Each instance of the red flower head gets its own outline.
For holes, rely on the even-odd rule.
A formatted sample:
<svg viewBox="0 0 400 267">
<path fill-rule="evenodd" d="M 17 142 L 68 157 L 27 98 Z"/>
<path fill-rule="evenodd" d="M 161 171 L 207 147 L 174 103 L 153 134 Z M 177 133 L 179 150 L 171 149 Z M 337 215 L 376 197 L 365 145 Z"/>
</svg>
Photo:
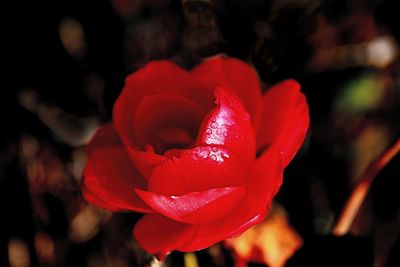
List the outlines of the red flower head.
<svg viewBox="0 0 400 267">
<path fill-rule="evenodd" d="M 114 107 L 113 122 L 99 130 L 88 147 L 89 157 L 84 171 L 82 188 L 85 199 L 98 206 L 113 211 L 137 211 L 146 213 L 133 229 L 133 235 L 139 244 L 151 254 L 164 255 L 171 250 L 190 251 L 202 249 L 222 240 L 237 236 L 253 225 L 264 220 L 272 199 L 281 185 L 283 170 L 294 156 L 304 140 L 309 124 L 308 105 L 297 81 L 288 80 L 275 86 L 262 95 L 256 73 L 248 64 L 232 58 L 216 57 L 206 60 L 189 72 L 167 60 L 153 61 L 128 77 L 125 86 Z"/>
</svg>

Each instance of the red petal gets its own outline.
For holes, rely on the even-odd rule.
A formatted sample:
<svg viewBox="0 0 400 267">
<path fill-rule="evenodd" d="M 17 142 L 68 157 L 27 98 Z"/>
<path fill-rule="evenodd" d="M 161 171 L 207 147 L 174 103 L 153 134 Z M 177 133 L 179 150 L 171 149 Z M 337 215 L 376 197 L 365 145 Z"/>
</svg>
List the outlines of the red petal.
<svg viewBox="0 0 400 267">
<path fill-rule="evenodd" d="M 231 218 L 227 218 L 224 220 L 217 221 L 203 225 L 195 226 L 196 229 L 195 234 L 190 241 L 182 244 L 175 249 L 184 252 L 188 252 L 200 250 L 211 246 L 219 242 L 229 238 L 235 237 L 242 233 L 248 229 L 252 226 L 261 222 L 264 220 L 266 214 L 260 214 L 252 215 L 248 212 L 240 214 L 240 220 L 235 219 L 233 222 L 227 221 Z M 235 212 L 241 212 L 240 210 Z"/>
<path fill-rule="evenodd" d="M 234 237 L 240 234 L 252 226 L 263 221 L 268 211 L 269 205 L 281 182 L 283 169 L 279 152 L 272 148 L 270 148 L 259 158 L 252 172 L 248 174 L 247 192 L 249 192 L 236 208 L 222 218 L 211 222 L 198 225 L 193 225 L 183 224 L 166 218 L 159 215 L 147 215 L 135 226 L 135 236 L 141 246 L 151 253 L 165 253 L 172 250 L 189 251 L 193 251 L 205 248 L 210 246 L 225 239 Z"/>
<path fill-rule="evenodd" d="M 267 213 L 273 197 L 281 183 L 283 171 L 281 159 L 277 151 L 273 149 L 268 149 L 258 160 L 255 167 L 248 177 L 247 192 L 249 192 L 236 208 L 232 212 L 222 219 L 198 226 L 196 234 L 191 241 L 180 246 L 178 250 L 185 251 L 192 251 L 202 249 L 225 239 L 234 237 L 245 231 L 252 226 L 262 221 Z"/>
<path fill-rule="evenodd" d="M 185 224 L 172 220 L 160 215 L 150 214 L 145 216 L 134 226 L 133 234 L 136 240 L 141 247 L 149 253 L 154 254 L 164 255 L 180 246 L 182 244 L 189 242 L 194 233 L 194 229 L 191 225 Z"/>
<path fill-rule="evenodd" d="M 255 179 L 248 179 L 248 189 L 255 193 L 248 196 L 246 205 L 251 205 L 251 203 L 257 203 L 257 205 L 253 205 L 253 208 L 258 209 L 268 208 L 272 199 L 277 192 L 282 182 L 283 174 L 283 163 L 281 155 L 279 151 L 276 147 L 271 147 L 266 150 L 257 160 L 252 175 Z"/>
<path fill-rule="evenodd" d="M 138 146 L 133 139 L 135 132 L 133 125 L 134 118 L 139 104 L 142 100 L 144 96 L 161 93 L 184 97 L 198 103 L 205 111 L 212 107 L 213 95 L 212 88 L 207 88 L 188 72 L 172 62 L 168 60 L 162 60 L 158 61 L 153 61 L 131 75 L 126 80 L 125 87 L 115 103 L 113 113 L 113 121 L 117 131 L 123 140 L 124 144 L 128 144 L 134 147 Z"/>
<path fill-rule="evenodd" d="M 145 96 L 138 106 L 135 118 L 132 122 L 134 126 L 134 131 L 137 142 L 142 148 L 151 143 L 156 149 L 165 151 L 162 146 L 164 145 L 173 147 L 173 145 L 190 146 L 195 138 L 197 131 L 205 112 L 198 104 L 187 98 L 178 95 L 158 94 Z M 168 135 L 162 137 L 163 133 Z M 179 135 L 180 131 L 184 134 Z"/>
<path fill-rule="evenodd" d="M 225 216 L 227 214 L 237 205 L 244 195 L 245 191 L 244 187 L 225 187 L 223 188 L 216 188 L 201 192 L 193 192 L 180 196 L 166 196 L 142 190 L 136 190 L 137 194 L 141 197 L 144 202 L 157 212 L 165 216 L 180 222 L 192 224 L 200 224 L 212 221 Z"/>
<path fill-rule="evenodd" d="M 264 96 L 263 110 L 260 127 L 257 133 L 258 149 L 272 145 L 277 146 L 282 154 L 284 166 L 287 166 L 288 164 L 295 155 L 303 142 L 309 126 L 309 115 L 308 106 L 305 97 L 300 91 L 300 86 L 295 80 L 287 80 L 269 89 Z"/>
<path fill-rule="evenodd" d="M 83 184 L 81 189 L 83 198 L 90 203 L 96 203 L 95 205 L 100 208 L 115 212 L 118 211 L 122 210 L 121 209 L 115 206 L 114 206 L 110 203 L 105 202 L 92 193 L 91 193 Z"/>
<path fill-rule="evenodd" d="M 248 159 L 253 160 L 255 157 L 255 136 L 250 117 L 242 105 L 239 99 L 226 88 L 219 87 L 215 90 L 217 107 L 211 111 L 202 123 L 199 132 L 198 140 L 196 142 L 197 145 L 219 145 L 230 150 L 240 156 L 244 160 Z"/>
<path fill-rule="evenodd" d="M 157 154 L 152 149 L 148 149 L 144 151 L 137 150 L 131 147 L 126 148 L 126 149 L 133 163 L 138 170 L 145 179 L 148 180 L 153 170 L 153 169 L 166 160 L 168 160 L 164 156 Z"/>
<path fill-rule="evenodd" d="M 253 123 L 260 112 L 261 107 L 262 97 L 259 80 L 255 71 L 249 64 L 234 58 L 220 56 L 216 56 L 205 60 L 193 69 L 192 73 L 207 84 L 209 87 L 214 88 L 218 86 L 223 86 L 232 88 L 242 101 L 246 109 L 254 120 Z"/>
<path fill-rule="evenodd" d="M 149 180 L 148 189 L 150 191 L 165 195 L 183 195 L 189 192 L 196 192 L 205 191 L 214 188 L 230 186 L 241 186 L 246 178 L 246 170 L 248 163 L 229 151 L 217 146 L 198 147 L 190 150 L 181 150 L 180 153 L 173 153 L 176 155 L 156 167 L 153 171 Z"/>
<path fill-rule="evenodd" d="M 297 105 L 295 113 L 297 117 L 297 121 L 290 123 L 292 124 L 291 133 L 287 130 L 286 135 L 282 135 L 279 141 L 280 141 L 278 147 L 281 147 L 282 156 L 285 168 L 296 154 L 301 147 L 303 143 L 309 127 L 310 123 L 309 111 L 306 98 L 302 93 L 297 100 Z"/>
<path fill-rule="evenodd" d="M 88 201 L 97 206 L 107 208 L 114 211 L 119 210 L 133 210 L 143 212 L 148 212 L 152 211 L 136 194 L 134 191 L 135 188 L 145 188 L 146 184 L 144 180 L 133 166 L 130 160 L 126 154 L 118 138 L 112 125 L 110 124 L 100 129 L 89 144 L 88 149 L 89 154 L 87 163 L 83 172 L 83 176 L 82 187 L 83 195 Z"/>
</svg>

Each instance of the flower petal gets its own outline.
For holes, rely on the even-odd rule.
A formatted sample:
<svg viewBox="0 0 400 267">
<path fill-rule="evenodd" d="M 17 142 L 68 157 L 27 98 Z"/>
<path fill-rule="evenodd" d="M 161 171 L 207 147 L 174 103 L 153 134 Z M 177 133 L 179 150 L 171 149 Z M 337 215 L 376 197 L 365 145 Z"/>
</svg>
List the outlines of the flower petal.
<svg viewBox="0 0 400 267">
<path fill-rule="evenodd" d="M 178 156 L 173 156 L 159 165 L 154 169 L 148 182 L 148 190 L 163 195 L 183 195 L 190 192 L 195 192 L 206 191 L 210 189 L 229 186 L 240 186 L 245 182 L 246 176 L 246 170 L 248 163 L 229 151 L 221 147 L 213 146 L 205 146 L 187 150 L 181 150 L 179 155 L 175 153 Z"/>
<path fill-rule="evenodd" d="M 157 212 L 167 217 L 184 223 L 195 224 L 200 224 L 212 221 L 222 217 L 229 213 L 234 208 L 235 208 L 244 195 L 245 191 L 244 187 L 234 187 L 230 187 L 216 188 L 200 192 L 193 192 L 180 196 L 166 196 L 147 191 L 136 189 L 137 193 L 147 205 Z"/>
<path fill-rule="evenodd" d="M 81 189 L 83 198 L 88 202 L 91 203 L 95 203 L 96 206 L 101 208 L 104 209 L 115 212 L 120 211 L 121 209 L 113 205 L 112 204 L 112 203 L 105 202 L 103 201 L 91 192 L 83 185 L 82 185 Z"/>
<path fill-rule="evenodd" d="M 295 80 L 288 80 L 274 86 L 268 90 L 264 96 L 263 103 L 263 111 L 261 119 L 260 127 L 257 133 L 258 149 L 273 145 L 277 146 L 282 154 L 285 168 L 295 155 L 302 144 L 306 135 L 309 125 L 309 113 L 306 99 L 300 91 L 300 86 Z"/>
<path fill-rule="evenodd" d="M 133 232 L 134 238 L 143 249 L 152 254 L 157 254 L 162 257 L 170 251 L 174 250 L 182 244 L 189 242 L 193 236 L 194 232 L 193 226 L 172 220 L 160 215 L 154 214 L 149 214 L 141 218 L 135 226 Z"/>
<path fill-rule="evenodd" d="M 255 134 L 251 122 L 250 116 L 246 111 L 240 101 L 229 89 L 221 87 L 217 87 L 215 91 L 217 107 L 212 110 L 204 119 L 200 128 L 198 138 L 196 142 L 197 146 L 206 145 L 218 145 L 230 150 L 240 156 L 244 160 L 254 160 L 255 156 Z"/>
<path fill-rule="evenodd" d="M 135 188 L 145 188 L 146 182 L 135 169 L 119 141 L 112 124 L 108 124 L 98 131 L 88 146 L 88 159 L 83 174 L 82 188 L 84 197 L 90 202 L 95 205 L 115 211 L 118 210 L 133 210 L 143 212 L 151 212 L 152 210 L 138 197 L 134 191 Z"/>
<path fill-rule="evenodd" d="M 126 80 L 124 88 L 114 105 L 113 114 L 113 121 L 117 131 L 122 139 L 124 144 L 143 149 L 140 144 L 136 144 L 134 139 L 135 131 L 133 122 L 135 117 L 138 106 L 144 97 L 149 95 L 161 93 L 184 97 L 197 103 L 206 111 L 212 107 L 213 99 L 213 88 L 207 88 L 200 82 L 189 72 L 183 69 L 169 60 L 161 60 L 157 61 L 152 61 L 142 68 L 129 76 Z"/>
<path fill-rule="evenodd" d="M 262 209 L 268 208 L 269 205 L 272 199 L 278 191 L 281 185 L 283 176 L 284 167 L 282 157 L 280 152 L 277 147 L 270 147 L 258 158 L 254 167 L 252 171 L 252 176 L 255 179 L 248 179 L 247 187 L 255 193 L 248 195 L 247 200 L 247 204 L 244 205 L 251 205 L 253 202 L 253 208 L 257 210 Z"/>
<path fill-rule="evenodd" d="M 126 147 L 126 150 L 130 158 L 135 166 L 142 176 L 144 178 L 147 180 L 149 179 L 153 169 L 166 160 L 168 160 L 163 156 L 155 153 L 155 151 L 150 147 L 145 151 L 137 150 L 134 148 L 130 147 Z"/>
<path fill-rule="evenodd" d="M 280 141 L 278 146 L 282 148 L 281 152 L 283 157 L 284 165 L 286 167 L 296 154 L 301 147 L 303 143 L 307 133 L 310 124 L 309 109 L 307 103 L 306 97 L 302 94 L 297 98 L 297 106 L 294 115 L 296 113 L 297 121 L 291 121 L 292 127 L 291 125 L 292 129 L 291 133 L 286 131 L 286 136 L 281 135 Z"/>
<path fill-rule="evenodd" d="M 142 101 L 139 103 L 136 114 L 133 121 L 131 122 L 134 126 L 135 139 L 140 146 L 144 147 L 149 144 L 153 145 L 156 151 L 160 153 L 172 147 L 186 147 L 192 145 L 196 136 L 198 128 L 205 113 L 201 106 L 189 99 L 181 96 L 166 94 L 156 94 L 143 97 Z"/>
<path fill-rule="evenodd" d="M 208 85 L 209 87 L 214 88 L 218 86 L 226 86 L 233 89 L 243 103 L 246 109 L 250 114 L 253 119 L 253 123 L 255 122 L 257 117 L 261 110 L 262 97 L 259 80 L 257 74 L 250 65 L 238 59 L 221 56 L 218 56 L 206 59 L 192 70 L 192 73 Z"/>
<path fill-rule="evenodd" d="M 249 115 L 244 109 L 240 101 L 229 89 L 221 88 L 215 89 L 217 107 L 212 110 L 205 118 L 200 128 L 198 137 L 196 143 L 197 147 L 189 150 L 173 151 L 167 151 L 166 155 L 172 155 L 170 159 L 161 164 L 153 171 L 149 180 L 148 190 L 157 193 L 167 195 L 182 195 L 189 192 L 194 192 L 205 191 L 212 188 L 240 185 L 244 182 L 246 175 L 246 169 L 254 163 L 255 159 L 255 135 L 251 123 Z"/>
<path fill-rule="evenodd" d="M 259 223 L 263 221 L 266 215 L 267 214 L 258 214 L 252 215 L 248 212 L 239 216 L 240 220 L 236 220 L 232 222 L 227 220 L 231 219 L 229 217 L 225 220 L 221 220 L 202 225 L 195 226 L 196 228 L 194 235 L 190 241 L 182 244 L 175 249 L 184 252 L 188 252 L 200 250 L 211 246 L 219 242 L 229 238 L 235 237 L 239 235 L 248 229 L 252 226 Z"/>
<path fill-rule="evenodd" d="M 263 221 L 267 213 L 273 197 L 276 193 L 282 181 L 283 169 L 280 154 L 275 149 L 271 148 L 266 151 L 258 160 L 254 168 L 249 175 L 247 187 L 247 192 L 249 192 L 236 208 L 230 213 L 222 219 L 205 224 L 199 225 L 194 236 L 191 241 L 182 245 L 178 249 L 181 251 L 192 251 L 205 248 L 225 239 L 237 236 L 252 226 Z"/>
</svg>

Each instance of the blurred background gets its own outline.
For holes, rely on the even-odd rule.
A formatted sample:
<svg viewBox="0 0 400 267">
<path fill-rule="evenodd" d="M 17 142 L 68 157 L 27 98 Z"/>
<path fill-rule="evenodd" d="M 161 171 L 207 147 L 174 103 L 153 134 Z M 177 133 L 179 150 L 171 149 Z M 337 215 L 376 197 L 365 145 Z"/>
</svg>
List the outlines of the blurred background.
<svg viewBox="0 0 400 267">
<path fill-rule="evenodd" d="M 11 16 L 4 16 L 3 49 L 5 77 L 0 94 L 1 121 L 0 140 L 0 266 L 24 267 L 51 266 L 113 267 L 146 266 L 224 267 L 267 266 L 363 266 L 386 267 L 400 266 L 400 163 L 399 148 L 400 126 L 400 96 L 399 25 L 395 0 L 95 0 L 61 0 L 57 1 L 9 1 L 3 10 Z M 140 249 L 132 238 L 131 229 L 140 216 L 134 213 L 112 214 L 88 204 L 82 199 L 79 188 L 81 172 L 86 160 L 85 145 L 101 124 L 110 121 L 113 103 L 123 87 L 124 77 L 154 59 L 170 59 L 188 70 L 205 58 L 220 53 L 239 58 L 252 64 L 258 73 L 264 90 L 283 79 L 294 78 L 301 83 L 310 107 L 311 127 L 304 145 L 286 171 L 282 188 L 267 219 L 241 236 L 195 253 L 172 253 L 164 263 L 159 263 Z M 341 212 L 349 207 L 352 194 L 361 196 L 351 216 L 341 216 Z"/>
</svg>

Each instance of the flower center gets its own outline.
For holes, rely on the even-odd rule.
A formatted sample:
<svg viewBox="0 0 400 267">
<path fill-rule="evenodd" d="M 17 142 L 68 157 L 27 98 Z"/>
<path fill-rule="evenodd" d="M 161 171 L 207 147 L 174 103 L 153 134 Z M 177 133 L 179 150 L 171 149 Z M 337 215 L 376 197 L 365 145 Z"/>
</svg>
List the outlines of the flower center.
<svg viewBox="0 0 400 267">
<path fill-rule="evenodd" d="M 180 128 L 169 128 L 161 131 L 154 135 L 151 141 L 151 143 L 155 151 L 159 154 L 164 154 L 168 150 L 173 149 L 177 149 L 188 148 L 193 145 L 194 141 L 193 137 L 184 129 Z"/>
</svg>

